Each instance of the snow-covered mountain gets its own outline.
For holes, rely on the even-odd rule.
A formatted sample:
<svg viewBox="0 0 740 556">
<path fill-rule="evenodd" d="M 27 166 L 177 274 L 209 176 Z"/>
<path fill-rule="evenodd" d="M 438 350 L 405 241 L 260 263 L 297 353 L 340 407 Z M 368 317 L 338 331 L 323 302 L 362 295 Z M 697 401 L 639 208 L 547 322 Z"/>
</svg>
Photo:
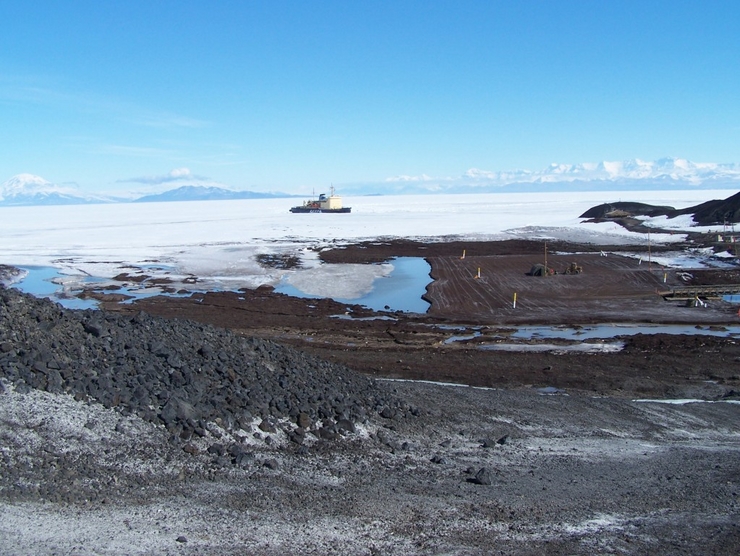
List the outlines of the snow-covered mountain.
<svg viewBox="0 0 740 556">
<path fill-rule="evenodd" d="M 473 168 L 456 177 L 434 177 L 424 174 L 417 176 L 397 176 L 378 182 L 341 184 L 338 189 L 342 195 L 386 195 L 409 194 L 568 191 L 716 189 L 740 189 L 740 164 L 696 163 L 685 159 L 669 157 L 650 162 L 637 159 L 622 161 L 604 161 L 596 163 L 564 164 L 552 164 L 541 170 L 490 171 Z M 238 191 L 209 185 L 186 185 L 159 193 L 136 197 L 118 198 L 85 195 L 75 188 L 59 186 L 33 174 L 17 174 L 0 186 L 0 206 L 20 205 L 79 204 L 84 203 L 216 200 L 266 198 L 295 196 L 284 193 L 263 193 L 248 191 Z"/>
<path fill-rule="evenodd" d="M 706 182 L 731 181 L 740 183 L 740 164 L 695 163 L 685 159 L 669 157 L 650 162 L 638 159 L 616 162 L 603 161 L 596 164 L 584 164 L 570 165 L 554 164 L 536 174 L 535 179 L 544 182 L 555 182 L 583 180 L 620 182 L 625 181 L 650 181 L 671 182 L 679 184 L 697 186 L 706 185 Z"/>
<path fill-rule="evenodd" d="M 154 202 L 177 201 L 214 200 L 253 199 L 283 197 L 289 196 L 287 194 L 275 193 L 263 193 L 248 191 L 237 191 L 211 186 L 183 186 L 158 194 L 149 195 L 136 199 L 135 202 Z"/>
<path fill-rule="evenodd" d="M 0 186 L 0 205 L 7 206 L 76 204 L 100 202 L 105 202 L 104 199 L 84 195 L 75 188 L 56 185 L 39 176 L 25 173 L 13 176 Z"/>
<path fill-rule="evenodd" d="M 281 197 L 291 196 L 283 193 L 263 193 L 248 191 L 236 191 L 223 188 L 208 186 L 184 186 L 160 193 L 130 198 L 85 195 L 75 188 L 56 185 L 39 176 L 28 174 L 18 174 L 8 180 L 0 186 L 0 206 L 45 205 L 64 205 L 96 203 L 127 202 L 183 201 L 245 199 Z"/>
<path fill-rule="evenodd" d="M 553 164 L 539 171 L 518 170 L 511 172 L 484 172 L 473 168 L 464 174 L 467 178 L 490 180 L 503 185 L 520 182 L 530 182 L 551 183 L 581 181 L 618 181 L 667 180 L 692 185 L 701 185 L 708 181 L 727 180 L 740 182 L 740 164 L 695 163 L 685 159 L 669 157 L 650 162 L 637 159 L 622 161 L 604 161 L 597 163 L 565 164 Z"/>
<path fill-rule="evenodd" d="M 685 159 L 669 157 L 653 161 L 645 161 L 638 159 L 623 161 L 604 161 L 596 163 L 564 164 L 554 163 L 541 170 L 490 171 L 472 168 L 459 177 L 399 176 L 389 178 L 374 188 L 369 184 L 360 184 L 342 187 L 344 194 L 367 192 L 382 194 L 417 193 L 441 193 L 511 191 L 530 191 L 632 189 L 740 188 L 740 164 L 695 163 Z"/>
</svg>

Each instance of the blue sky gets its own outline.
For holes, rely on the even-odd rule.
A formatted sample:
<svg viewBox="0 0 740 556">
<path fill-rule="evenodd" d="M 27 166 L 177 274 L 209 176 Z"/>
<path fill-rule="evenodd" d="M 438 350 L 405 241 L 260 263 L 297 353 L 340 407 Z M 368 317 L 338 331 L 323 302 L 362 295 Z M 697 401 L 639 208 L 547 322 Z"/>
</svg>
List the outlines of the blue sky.
<svg viewBox="0 0 740 556">
<path fill-rule="evenodd" d="M 73 183 L 88 191 L 147 190 L 194 181 L 262 191 L 306 192 L 333 184 L 372 183 L 397 175 L 459 176 L 471 168 L 492 171 L 542 168 L 550 164 L 674 156 L 705 162 L 740 162 L 740 3 L 664 1 L 286 1 L 83 1 L 53 2 L 0 0 L 0 182 L 24 171 L 60 184 Z"/>
</svg>

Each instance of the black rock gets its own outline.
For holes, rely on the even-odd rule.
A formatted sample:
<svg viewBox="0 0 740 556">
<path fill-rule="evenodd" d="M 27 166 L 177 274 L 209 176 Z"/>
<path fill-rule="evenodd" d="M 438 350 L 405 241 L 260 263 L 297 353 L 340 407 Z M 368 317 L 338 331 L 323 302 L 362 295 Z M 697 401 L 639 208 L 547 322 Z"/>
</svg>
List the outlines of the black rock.
<svg viewBox="0 0 740 556">
<path fill-rule="evenodd" d="M 475 475 L 474 477 L 467 479 L 467 482 L 480 485 L 491 485 L 492 481 L 490 473 L 486 468 L 481 468 Z"/>
<path fill-rule="evenodd" d="M 354 423 L 347 419 L 340 419 L 336 424 L 337 430 L 351 433 L 356 433 L 356 428 Z"/>
</svg>

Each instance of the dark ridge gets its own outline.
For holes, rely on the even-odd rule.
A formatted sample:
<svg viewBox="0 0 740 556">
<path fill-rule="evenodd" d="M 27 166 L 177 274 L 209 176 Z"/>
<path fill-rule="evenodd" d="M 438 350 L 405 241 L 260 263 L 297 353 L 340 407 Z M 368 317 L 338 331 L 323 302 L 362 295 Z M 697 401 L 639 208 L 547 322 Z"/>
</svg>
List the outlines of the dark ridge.
<svg viewBox="0 0 740 556">
<path fill-rule="evenodd" d="M 581 215 L 580 218 L 603 218 L 633 216 L 654 216 L 665 215 L 672 211 L 675 211 L 674 207 L 668 206 L 657 206 L 644 203 L 634 202 L 617 202 L 613 203 L 606 203 L 593 207 Z"/>
<path fill-rule="evenodd" d="M 696 224 L 702 226 L 719 225 L 730 223 L 740 222 L 740 192 L 724 200 L 713 200 L 683 209 L 678 210 L 669 206 L 659 206 L 636 202 L 624 202 L 606 203 L 593 207 L 581 215 L 580 218 L 620 218 L 634 216 L 655 216 L 666 215 L 669 219 L 682 215 L 690 214 Z"/>
<path fill-rule="evenodd" d="M 740 193 L 737 193 L 724 200 L 713 200 L 691 207 L 685 209 L 677 210 L 668 213 L 668 217 L 671 218 L 681 215 L 689 214 L 693 215 L 693 220 L 699 225 L 703 226 L 739 222 L 740 220 Z"/>
</svg>

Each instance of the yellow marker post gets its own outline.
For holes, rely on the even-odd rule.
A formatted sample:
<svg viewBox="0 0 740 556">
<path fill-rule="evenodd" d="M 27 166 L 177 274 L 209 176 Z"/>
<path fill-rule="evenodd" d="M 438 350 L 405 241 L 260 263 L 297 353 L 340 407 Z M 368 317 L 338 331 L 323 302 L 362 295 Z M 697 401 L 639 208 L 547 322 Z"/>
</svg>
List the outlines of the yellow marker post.
<svg viewBox="0 0 740 556">
<path fill-rule="evenodd" d="M 480 266 L 479 268 L 478 266 L 477 275 L 474 277 L 477 279 L 479 279 L 481 276 Z"/>
<path fill-rule="evenodd" d="M 465 248 L 462 253 L 461 260 L 465 259 L 466 252 Z"/>
<path fill-rule="evenodd" d="M 514 292 L 513 299 L 513 308 L 516 309 L 517 298 L 517 294 L 518 293 Z"/>
</svg>

